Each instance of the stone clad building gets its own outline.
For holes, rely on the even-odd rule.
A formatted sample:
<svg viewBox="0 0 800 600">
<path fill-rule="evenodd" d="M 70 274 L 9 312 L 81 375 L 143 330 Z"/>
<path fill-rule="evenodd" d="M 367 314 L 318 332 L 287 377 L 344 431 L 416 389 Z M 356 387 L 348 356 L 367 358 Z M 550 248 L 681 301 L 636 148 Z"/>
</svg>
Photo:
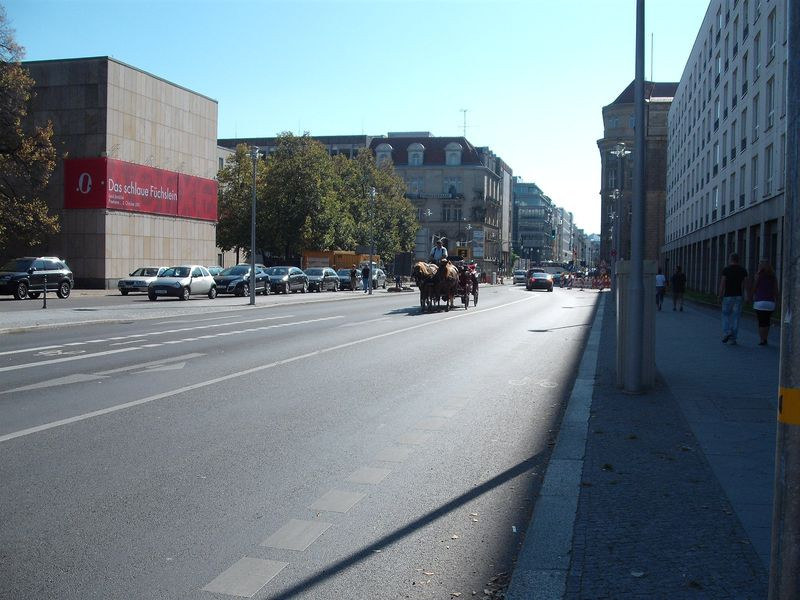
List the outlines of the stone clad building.
<svg viewBox="0 0 800 600">
<path fill-rule="evenodd" d="M 23 62 L 35 82 L 30 118 L 37 124 L 54 123 L 53 141 L 59 158 L 45 196 L 51 211 L 60 216 L 62 230 L 38 251 L 66 259 L 81 287 L 114 288 L 118 279 L 141 265 L 166 265 L 185 262 L 213 264 L 216 259 L 217 102 L 199 94 L 108 57 Z"/>
</svg>

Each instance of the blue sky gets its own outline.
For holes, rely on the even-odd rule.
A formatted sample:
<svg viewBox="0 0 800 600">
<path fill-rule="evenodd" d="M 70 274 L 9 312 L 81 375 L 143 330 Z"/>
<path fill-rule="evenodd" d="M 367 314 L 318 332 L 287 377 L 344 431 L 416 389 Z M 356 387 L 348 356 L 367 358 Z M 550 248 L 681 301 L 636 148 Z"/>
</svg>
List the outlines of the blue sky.
<svg viewBox="0 0 800 600">
<path fill-rule="evenodd" d="M 577 225 L 589 232 L 600 232 L 600 161 L 596 141 L 603 136 L 601 106 L 611 103 L 634 78 L 635 0 L 158 0 L 0 0 L 29 60 L 107 55 L 219 101 L 219 137 L 270 136 L 282 131 L 305 132 L 315 135 L 385 134 L 389 131 L 429 131 L 436 135 L 462 135 L 463 109 L 467 109 L 467 138 L 475 145 L 488 146 L 526 180 L 536 182 L 557 204 L 573 211 Z M 679 81 L 709 3 L 703 0 L 646 0 L 646 78 L 651 74 L 651 33 L 653 37 L 652 76 L 657 81 Z"/>
</svg>

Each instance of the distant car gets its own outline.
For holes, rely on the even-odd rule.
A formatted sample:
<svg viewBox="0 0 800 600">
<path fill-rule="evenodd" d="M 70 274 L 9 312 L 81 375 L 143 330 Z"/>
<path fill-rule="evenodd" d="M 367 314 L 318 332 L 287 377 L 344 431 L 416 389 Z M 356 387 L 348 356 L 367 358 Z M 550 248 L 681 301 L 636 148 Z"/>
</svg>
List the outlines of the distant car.
<svg viewBox="0 0 800 600">
<path fill-rule="evenodd" d="M 214 276 L 218 294 L 228 293 L 237 296 L 250 296 L 250 264 L 241 264 L 223 269 L 218 275 Z M 261 293 L 268 296 L 270 289 L 270 278 L 266 271 L 258 266 L 256 266 L 255 273 L 255 288 L 256 294 Z"/>
<path fill-rule="evenodd" d="M 340 269 L 336 272 L 339 278 L 339 288 L 343 290 L 349 290 L 353 289 L 351 285 L 350 274 L 351 269 Z M 360 269 L 356 269 L 356 278 L 355 289 L 361 288 L 361 280 Z"/>
<path fill-rule="evenodd" d="M 538 271 L 534 271 L 529 274 L 528 280 L 526 283 L 526 289 L 530 291 L 534 289 L 544 289 L 550 292 L 553 292 L 553 277 L 548 273 Z"/>
<path fill-rule="evenodd" d="M 212 276 L 216 276 L 217 275 L 223 270 L 223 266 L 208 266 L 206 268 Z"/>
<path fill-rule="evenodd" d="M 521 284 L 525 284 L 527 280 L 527 274 L 525 270 L 515 270 L 513 273 L 513 283 L 516 284 L 520 283 Z"/>
<path fill-rule="evenodd" d="M 55 291 L 59 298 L 65 299 L 69 296 L 74 283 L 73 273 L 62 259 L 56 257 L 23 257 L 10 260 L 0 268 L 0 295 L 13 295 L 18 301 L 27 298 L 37 298 L 45 288 L 45 277 L 47 291 Z"/>
<path fill-rule="evenodd" d="M 308 287 L 309 291 L 315 291 L 320 292 L 328 290 L 334 291 L 338 291 L 340 285 L 339 276 L 332 268 L 324 267 L 312 267 L 304 270 L 308 278 Z M 348 276 L 348 284 L 349 282 L 349 274 Z"/>
<path fill-rule="evenodd" d="M 166 268 L 148 287 L 148 296 L 151 301 L 155 301 L 160 297 L 176 297 L 184 301 L 189 299 L 191 295 L 207 295 L 209 299 L 214 299 L 217 295 L 217 287 L 214 279 L 203 265 L 182 265 Z"/>
<path fill-rule="evenodd" d="M 304 294 L 308 289 L 308 277 L 300 268 L 288 266 L 275 266 L 266 270 L 270 278 L 271 291 L 274 293 L 286 293 L 300 291 Z"/>
<path fill-rule="evenodd" d="M 157 276 L 168 267 L 149 266 L 147 267 L 141 267 L 136 269 L 129 274 L 129 278 L 119 280 L 117 285 L 119 290 L 122 295 L 126 295 L 130 292 L 138 292 L 147 293 L 149 284 L 156 279 Z"/>
<path fill-rule="evenodd" d="M 386 283 L 387 278 L 385 273 L 382 269 L 378 268 L 373 271 L 372 277 L 372 285 L 373 289 L 377 289 L 379 287 L 386 288 L 387 284 Z"/>
</svg>

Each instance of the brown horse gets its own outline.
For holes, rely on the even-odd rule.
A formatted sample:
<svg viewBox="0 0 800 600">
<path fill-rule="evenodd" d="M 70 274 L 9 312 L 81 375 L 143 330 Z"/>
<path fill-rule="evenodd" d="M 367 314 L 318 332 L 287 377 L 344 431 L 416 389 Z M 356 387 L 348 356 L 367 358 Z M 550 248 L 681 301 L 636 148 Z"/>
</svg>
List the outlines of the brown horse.
<svg viewBox="0 0 800 600">
<path fill-rule="evenodd" d="M 454 307 L 454 298 L 458 288 L 458 269 L 446 259 L 442 259 L 439 265 L 439 269 L 434 277 L 435 283 L 435 292 L 437 297 L 446 300 L 445 310 L 448 311 Z"/>
<path fill-rule="evenodd" d="M 423 311 L 427 308 L 432 308 L 432 303 L 435 290 L 434 278 L 439 268 L 434 264 L 418 261 L 412 268 L 412 277 L 418 286 L 420 293 L 420 306 Z"/>
</svg>

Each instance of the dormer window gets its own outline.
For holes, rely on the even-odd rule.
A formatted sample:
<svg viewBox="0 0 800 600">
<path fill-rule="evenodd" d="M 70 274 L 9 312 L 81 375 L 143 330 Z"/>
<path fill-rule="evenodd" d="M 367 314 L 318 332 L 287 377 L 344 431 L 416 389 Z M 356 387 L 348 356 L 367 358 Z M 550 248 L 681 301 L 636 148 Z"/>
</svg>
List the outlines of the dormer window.
<svg viewBox="0 0 800 600">
<path fill-rule="evenodd" d="M 408 166 L 422 166 L 424 159 L 424 153 L 425 149 L 423 145 L 419 143 L 414 143 L 409 146 L 407 150 L 408 154 Z"/>
<path fill-rule="evenodd" d="M 461 165 L 463 148 L 460 144 L 455 142 L 450 142 L 445 148 L 446 161 L 446 165 L 451 166 L 456 166 Z"/>
<path fill-rule="evenodd" d="M 379 166 L 383 164 L 390 163 L 392 162 L 392 156 L 393 148 L 390 144 L 386 143 L 382 143 L 377 146 L 376 151 L 376 162 Z"/>
</svg>

